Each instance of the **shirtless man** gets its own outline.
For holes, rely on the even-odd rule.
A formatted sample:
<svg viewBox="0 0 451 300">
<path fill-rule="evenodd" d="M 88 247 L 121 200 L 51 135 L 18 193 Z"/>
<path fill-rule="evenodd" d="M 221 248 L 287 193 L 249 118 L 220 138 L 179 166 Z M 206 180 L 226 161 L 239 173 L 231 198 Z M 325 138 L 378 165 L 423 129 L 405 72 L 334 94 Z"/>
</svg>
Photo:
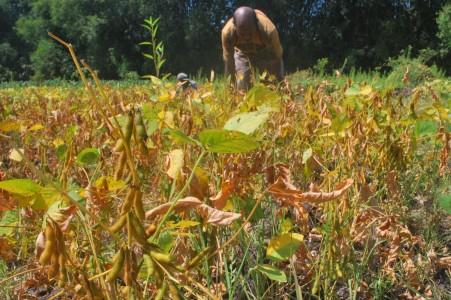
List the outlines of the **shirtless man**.
<svg viewBox="0 0 451 300">
<path fill-rule="evenodd" d="M 221 35 L 226 77 L 230 74 L 240 92 L 250 89 L 251 81 L 252 68 L 261 71 L 259 72 L 267 71 L 270 75 L 274 75 L 278 80 L 283 80 L 283 76 L 284 70 L 282 58 L 283 50 L 280 43 L 278 32 L 275 26 L 267 16 L 262 12 L 245 6 L 237 9 L 225 25 Z"/>
</svg>

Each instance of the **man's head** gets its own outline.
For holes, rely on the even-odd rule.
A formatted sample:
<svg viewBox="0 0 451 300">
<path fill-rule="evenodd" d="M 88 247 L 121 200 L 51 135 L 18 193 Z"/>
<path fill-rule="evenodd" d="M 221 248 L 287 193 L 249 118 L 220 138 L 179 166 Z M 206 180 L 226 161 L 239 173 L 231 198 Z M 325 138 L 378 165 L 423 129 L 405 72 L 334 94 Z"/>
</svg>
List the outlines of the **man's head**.
<svg viewBox="0 0 451 300">
<path fill-rule="evenodd" d="M 233 15 L 233 20 L 239 40 L 245 42 L 250 42 L 255 35 L 257 31 L 257 19 L 255 11 L 252 8 L 245 6 L 237 8 Z"/>
</svg>

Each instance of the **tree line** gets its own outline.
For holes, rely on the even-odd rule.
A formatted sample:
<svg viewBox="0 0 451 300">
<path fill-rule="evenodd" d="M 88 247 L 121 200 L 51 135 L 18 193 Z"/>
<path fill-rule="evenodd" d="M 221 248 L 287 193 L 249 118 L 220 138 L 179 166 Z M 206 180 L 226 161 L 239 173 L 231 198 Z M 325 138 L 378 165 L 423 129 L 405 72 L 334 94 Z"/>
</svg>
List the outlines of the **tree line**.
<svg viewBox="0 0 451 300">
<path fill-rule="evenodd" d="M 449 72 L 450 67 L 451 27 L 451 4 L 441 0 L 352 0 L 270 0 L 266 1 L 212 0 L 0 0 L 0 81 L 61 78 L 70 79 L 76 77 L 67 52 L 48 36 L 47 32 L 52 32 L 74 45 L 78 55 L 99 71 L 101 77 L 105 79 L 131 78 L 153 72 L 152 63 L 141 54 L 150 50 L 138 44 L 149 38 L 149 33 L 141 26 L 147 17 L 160 17 L 158 37 L 165 45 L 166 63 L 162 71 L 173 73 L 184 72 L 194 74 L 199 72 L 222 71 L 222 65 L 220 30 L 237 6 L 246 5 L 262 10 L 272 19 L 278 29 L 284 49 L 284 60 L 287 71 L 312 67 L 320 58 L 328 58 L 328 67 L 343 69 L 355 68 L 365 70 L 384 65 L 388 58 L 397 56 L 401 50 L 411 47 L 413 55 L 422 55 L 426 62 L 435 64 Z"/>
</svg>

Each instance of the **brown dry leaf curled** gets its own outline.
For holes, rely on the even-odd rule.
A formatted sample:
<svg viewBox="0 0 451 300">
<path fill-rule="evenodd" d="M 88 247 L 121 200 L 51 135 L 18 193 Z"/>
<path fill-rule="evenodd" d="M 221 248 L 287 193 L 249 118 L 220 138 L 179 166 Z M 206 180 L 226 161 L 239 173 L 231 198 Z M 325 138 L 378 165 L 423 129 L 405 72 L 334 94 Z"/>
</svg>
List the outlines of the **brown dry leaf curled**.
<svg viewBox="0 0 451 300">
<path fill-rule="evenodd" d="M 15 255 L 12 249 L 11 245 L 6 238 L 0 238 L 0 258 L 7 262 L 11 261 L 15 256 Z"/>
<path fill-rule="evenodd" d="M 353 179 L 347 179 L 343 182 L 337 185 L 336 189 L 331 192 L 323 192 L 317 191 L 317 188 L 312 188 L 312 190 L 308 192 L 303 192 L 297 189 L 290 183 L 285 180 L 281 177 L 279 177 L 274 184 L 271 185 L 268 190 L 271 194 L 279 198 L 286 199 L 290 201 L 303 201 L 315 203 L 321 203 L 333 200 L 338 198 L 343 195 L 346 191 L 353 183 Z"/>
<path fill-rule="evenodd" d="M 198 213 L 204 219 L 206 223 L 218 226 L 225 226 L 229 225 L 234 221 L 240 218 L 242 214 L 231 212 L 227 212 L 216 209 L 205 204 L 203 204 L 196 208 Z"/>
<path fill-rule="evenodd" d="M 193 209 L 201 216 L 206 224 L 219 225 L 228 225 L 235 220 L 241 217 L 241 214 L 231 212 L 227 212 L 219 210 L 202 203 L 200 200 L 194 197 L 186 197 L 186 198 L 178 200 L 174 206 L 173 210 L 178 213 L 187 211 Z M 171 206 L 171 203 L 166 203 L 146 212 L 146 219 L 152 219 L 159 215 L 163 215 L 168 211 Z"/>
<path fill-rule="evenodd" d="M 189 209 L 194 208 L 202 204 L 202 202 L 198 199 L 194 197 L 186 197 L 186 198 L 178 200 L 173 209 L 175 212 L 179 212 L 188 210 Z M 146 215 L 146 219 L 152 219 L 159 215 L 163 215 L 164 214 L 168 211 L 171 206 L 171 203 L 165 203 L 146 212 L 145 217 Z"/>
<path fill-rule="evenodd" d="M 228 199 L 235 188 L 236 186 L 236 181 L 232 179 L 227 179 L 229 180 L 224 181 L 221 186 L 221 189 L 218 194 L 212 197 L 209 199 L 213 202 L 213 206 L 217 209 L 223 209 L 226 205 Z"/>
</svg>

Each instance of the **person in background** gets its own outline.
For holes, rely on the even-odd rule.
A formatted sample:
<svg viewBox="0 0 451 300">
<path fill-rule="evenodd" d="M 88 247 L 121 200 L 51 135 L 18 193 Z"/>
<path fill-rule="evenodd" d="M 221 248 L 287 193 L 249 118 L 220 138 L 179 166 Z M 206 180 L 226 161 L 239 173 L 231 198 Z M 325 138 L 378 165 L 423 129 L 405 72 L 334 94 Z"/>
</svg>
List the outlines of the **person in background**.
<svg viewBox="0 0 451 300">
<path fill-rule="evenodd" d="M 182 89 L 193 88 L 193 89 L 197 89 L 197 84 L 195 80 L 190 79 L 186 73 L 185 73 L 182 72 L 177 75 L 178 86 L 182 87 Z"/>
<path fill-rule="evenodd" d="M 228 20 L 222 30 L 221 36 L 226 77 L 230 75 L 238 90 L 245 91 L 251 87 L 251 80 L 252 68 L 262 72 L 267 71 L 270 75 L 274 75 L 279 81 L 283 80 L 284 72 L 283 59 L 282 61 L 283 50 L 281 46 L 277 29 L 270 19 L 263 12 L 244 6 L 235 10 L 232 18 Z"/>
</svg>

